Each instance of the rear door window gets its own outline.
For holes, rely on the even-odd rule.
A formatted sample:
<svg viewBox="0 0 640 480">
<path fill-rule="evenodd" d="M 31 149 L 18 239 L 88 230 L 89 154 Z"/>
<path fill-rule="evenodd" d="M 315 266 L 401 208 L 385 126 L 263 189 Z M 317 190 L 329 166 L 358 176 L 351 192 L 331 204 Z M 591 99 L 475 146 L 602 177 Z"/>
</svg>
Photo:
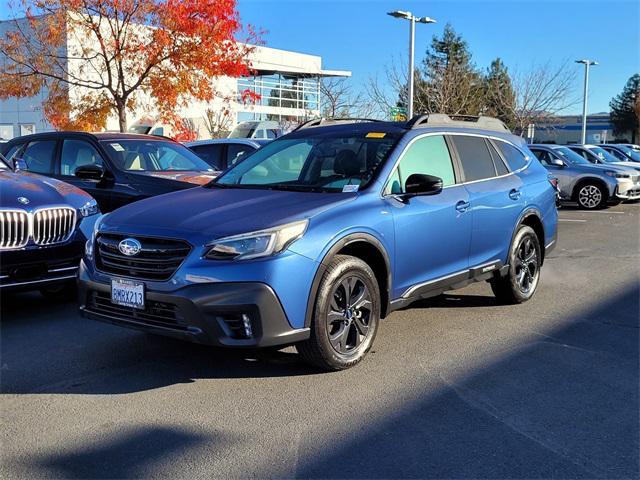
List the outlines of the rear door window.
<svg viewBox="0 0 640 480">
<path fill-rule="evenodd" d="M 516 171 L 526 166 L 527 160 L 524 154 L 518 149 L 508 143 L 501 141 L 497 141 L 496 143 L 498 147 L 501 151 L 507 163 L 512 171 Z"/>
<path fill-rule="evenodd" d="M 54 158 L 57 141 L 55 140 L 37 140 L 29 143 L 21 156 L 26 166 L 26 170 L 36 173 L 40 173 L 49 175 L 54 173 Z"/>
<path fill-rule="evenodd" d="M 466 182 L 481 180 L 494 177 L 496 176 L 496 171 L 494 163 L 484 138 L 471 136 L 459 135 L 453 135 L 451 138 L 455 146 L 463 168 Z"/>
</svg>

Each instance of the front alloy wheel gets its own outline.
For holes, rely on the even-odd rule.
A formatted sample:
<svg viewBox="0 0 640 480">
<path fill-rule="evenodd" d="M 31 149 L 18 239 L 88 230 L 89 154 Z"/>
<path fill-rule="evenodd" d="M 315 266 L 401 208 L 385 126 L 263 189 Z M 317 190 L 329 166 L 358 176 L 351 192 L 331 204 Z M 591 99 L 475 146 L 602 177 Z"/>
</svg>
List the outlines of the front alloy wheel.
<svg viewBox="0 0 640 480">
<path fill-rule="evenodd" d="M 362 342 L 366 340 L 370 332 L 370 323 L 372 319 L 372 306 L 371 295 L 363 280 L 354 274 L 343 279 L 334 289 L 331 299 L 329 311 L 326 317 L 328 338 L 333 348 L 340 354 L 348 355 L 354 352 Z"/>
<path fill-rule="evenodd" d="M 310 327 L 310 338 L 296 345 L 297 349 L 305 361 L 325 370 L 339 370 L 351 367 L 362 360 L 371 347 L 377 331 L 381 310 L 380 290 L 375 275 L 367 263 L 357 257 L 337 255 L 328 263 L 317 292 L 313 316 Z"/>
<path fill-rule="evenodd" d="M 601 188 L 594 184 L 585 184 L 580 188 L 578 192 L 578 196 L 577 200 L 581 208 L 588 209 L 595 209 L 599 208 L 604 204 L 605 198 Z"/>
</svg>

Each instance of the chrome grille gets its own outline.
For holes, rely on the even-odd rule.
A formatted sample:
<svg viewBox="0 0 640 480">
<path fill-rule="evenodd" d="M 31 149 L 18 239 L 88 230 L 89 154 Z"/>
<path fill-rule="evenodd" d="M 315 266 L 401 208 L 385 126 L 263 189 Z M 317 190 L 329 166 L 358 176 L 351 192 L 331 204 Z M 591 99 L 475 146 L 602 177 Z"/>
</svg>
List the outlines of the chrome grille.
<svg viewBox="0 0 640 480">
<path fill-rule="evenodd" d="M 28 243 L 29 235 L 29 216 L 26 211 L 16 210 L 2 210 L 0 213 L 0 248 L 4 249 L 19 248 L 24 246 Z"/>
<path fill-rule="evenodd" d="M 62 242 L 68 239 L 74 230 L 75 224 L 75 210 L 68 207 L 56 207 L 52 208 L 41 209 L 35 212 L 33 218 L 33 241 L 38 245 L 50 245 Z"/>
</svg>

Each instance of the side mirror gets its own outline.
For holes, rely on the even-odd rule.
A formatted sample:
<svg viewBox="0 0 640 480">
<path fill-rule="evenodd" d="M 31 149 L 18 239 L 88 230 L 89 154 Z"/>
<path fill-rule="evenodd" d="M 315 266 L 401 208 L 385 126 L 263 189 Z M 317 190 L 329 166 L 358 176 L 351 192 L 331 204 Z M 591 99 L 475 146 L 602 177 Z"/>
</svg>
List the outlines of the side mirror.
<svg viewBox="0 0 640 480">
<path fill-rule="evenodd" d="M 440 193 L 443 188 L 443 181 L 440 177 L 424 174 L 411 174 L 405 182 L 405 196 L 408 197 L 415 196 L 434 195 Z"/>
<path fill-rule="evenodd" d="M 102 166 L 93 164 L 85 165 L 76 168 L 74 173 L 76 177 L 85 180 L 100 181 L 104 178 L 105 174 L 105 170 Z"/>
<path fill-rule="evenodd" d="M 28 166 L 26 162 L 21 158 L 20 157 L 16 157 L 12 160 L 13 162 L 13 166 L 15 171 L 24 170 L 28 170 Z"/>
<path fill-rule="evenodd" d="M 551 159 L 551 164 L 554 166 L 562 168 L 566 167 L 565 162 L 558 158 L 555 158 Z"/>
</svg>

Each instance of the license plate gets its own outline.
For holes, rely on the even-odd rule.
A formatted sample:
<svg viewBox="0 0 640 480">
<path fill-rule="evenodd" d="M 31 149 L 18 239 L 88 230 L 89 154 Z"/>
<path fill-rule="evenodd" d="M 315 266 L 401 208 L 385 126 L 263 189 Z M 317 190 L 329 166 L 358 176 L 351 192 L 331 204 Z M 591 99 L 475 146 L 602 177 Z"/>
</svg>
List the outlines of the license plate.
<svg viewBox="0 0 640 480">
<path fill-rule="evenodd" d="M 112 303 L 123 306 L 136 308 L 137 309 L 145 309 L 144 283 L 120 279 L 112 279 L 111 292 L 111 299 Z"/>
</svg>

